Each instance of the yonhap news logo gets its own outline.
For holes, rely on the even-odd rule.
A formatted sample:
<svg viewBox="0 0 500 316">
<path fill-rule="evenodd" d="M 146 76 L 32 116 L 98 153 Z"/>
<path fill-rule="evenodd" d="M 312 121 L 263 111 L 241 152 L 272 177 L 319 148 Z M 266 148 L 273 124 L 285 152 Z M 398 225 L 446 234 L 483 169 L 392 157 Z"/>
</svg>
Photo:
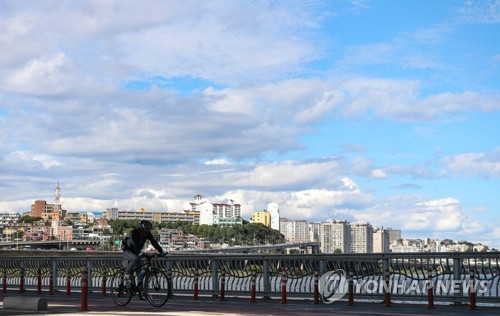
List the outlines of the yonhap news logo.
<svg viewBox="0 0 500 316">
<path fill-rule="evenodd" d="M 488 280 L 475 280 L 461 279 L 457 280 L 439 279 L 432 281 L 425 279 L 400 278 L 385 280 L 381 274 L 380 276 L 364 277 L 351 280 L 353 293 L 362 294 L 383 294 L 390 293 L 396 295 L 427 295 L 429 290 L 431 290 L 438 295 L 452 297 L 457 294 L 475 293 L 479 295 L 484 295 L 491 289 Z M 344 298 L 349 291 L 349 281 L 347 277 L 347 273 L 341 269 L 326 272 L 319 279 L 318 289 L 324 303 L 329 304 Z"/>
<path fill-rule="evenodd" d="M 343 298 L 346 294 L 348 290 L 348 284 L 347 275 L 345 271 L 340 269 L 334 271 L 330 271 L 323 274 L 319 280 L 319 292 L 322 298 L 322 301 L 327 304 L 330 304 Z"/>
</svg>

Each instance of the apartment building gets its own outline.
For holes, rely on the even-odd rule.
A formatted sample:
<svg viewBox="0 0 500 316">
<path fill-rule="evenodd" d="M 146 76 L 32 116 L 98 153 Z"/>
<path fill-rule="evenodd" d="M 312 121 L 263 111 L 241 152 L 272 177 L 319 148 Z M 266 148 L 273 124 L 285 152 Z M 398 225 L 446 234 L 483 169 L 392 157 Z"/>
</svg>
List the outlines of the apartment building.
<svg viewBox="0 0 500 316">
<path fill-rule="evenodd" d="M 351 249 L 351 235 L 349 222 L 345 220 L 329 220 L 326 222 L 321 223 L 319 236 L 321 245 L 320 244 L 320 248 L 322 253 L 334 253 L 338 251 L 345 253 L 350 253 Z"/>
<path fill-rule="evenodd" d="M 280 221 L 280 231 L 284 236 L 286 241 L 293 242 L 310 242 L 309 231 L 309 223 L 304 220 L 291 220 L 283 217 Z"/>
<path fill-rule="evenodd" d="M 376 253 L 384 253 L 389 252 L 389 245 L 390 245 L 388 232 L 385 229 L 381 228 L 375 228 L 373 234 L 373 252 Z"/>
<path fill-rule="evenodd" d="M 309 240 L 312 242 L 319 242 L 320 240 L 320 231 L 321 223 L 316 223 L 310 222 L 309 225 Z"/>
<path fill-rule="evenodd" d="M 182 212 L 149 212 L 142 209 L 138 211 L 119 210 L 115 208 L 108 209 L 103 213 L 103 217 L 107 218 L 108 220 L 112 219 L 131 220 L 148 220 L 154 222 L 164 223 L 175 222 L 183 222 L 190 223 L 195 225 L 199 224 L 200 218 L 200 212 L 198 211 L 186 210 Z"/>
<path fill-rule="evenodd" d="M 196 195 L 193 201 L 190 202 L 191 207 L 191 211 L 199 212 L 199 225 L 217 225 L 222 226 L 243 225 L 243 220 L 241 217 L 241 205 L 230 199 L 227 203 L 210 203 L 208 199 L 200 195 Z"/>
<path fill-rule="evenodd" d="M 43 200 L 39 200 L 34 202 L 31 206 L 31 210 L 29 213 L 30 216 L 36 217 L 40 217 L 44 220 L 52 219 L 56 220 L 60 220 L 64 219 L 66 214 L 66 210 L 63 210 L 59 204 L 50 204 Z"/>
<path fill-rule="evenodd" d="M 5 224 L 13 222 L 17 222 L 18 219 L 20 219 L 20 214 L 16 212 L 0 212 L 0 224 Z"/>
<path fill-rule="evenodd" d="M 351 237 L 351 253 L 373 253 L 373 227 L 368 223 L 361 222 L 359 223 L 353 223 L 350 225 Z"/>
<path fill-rule="evenodd" d="M 389 235 L 389 243 L 393 243 L 393 242 L 401 239 L 401 231 L 402 230 L 398 229 L 387 228 L 386 230 Z"/>
</svg>

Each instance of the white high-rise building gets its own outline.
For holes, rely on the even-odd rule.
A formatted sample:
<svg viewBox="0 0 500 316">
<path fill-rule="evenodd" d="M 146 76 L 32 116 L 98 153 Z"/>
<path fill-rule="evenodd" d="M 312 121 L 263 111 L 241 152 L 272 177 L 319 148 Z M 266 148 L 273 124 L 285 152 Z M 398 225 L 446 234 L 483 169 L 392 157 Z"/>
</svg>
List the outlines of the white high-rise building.
<svg viewBox="0 0 500 316">
<path fill-rule="evenodd" d="M 113 219 L 117 219 L 119 211 L 117 207 L 112 207 L 114 208 L 108 208 L 106 209 L 107 219 L 109 220 Z"/>
<path fill-rule="evenodd" d="M 211 203 L 204 197 L 200 195 L 196 195 L 193 201 L 190 203 L 192 211 L 200 211 L 200 225 L 219 225 L 223 226 L 228 225 L 233 225 L 237 224 L 241 225 L 243 221 L 241 217 L 241 205 L 236 203 L 232 200 L 229 200 L 228 203 Z"/>
<path fill-rule="evenodd" d="M 316 223 L 310 222 L 309 225 L 309 241 L 314 242 L 319 242 L 320 240 L 320 231 L 321 223 Z"/>
<path fill-rule="evenodd" d="M 351 253 L 373 253 L 373 227 L 368 223 L 351 223 Z"/>
<path fill-rule="evenodd" d="M 384 253 L 389 252 L 389 235 L 387 231 L 382 228 L 378 228 L 374 230 L 373 235 L 373 252 L 376 253 Z"/>
<path fill-rule="evenodd" d="M 279 208 L 277 203 L 269 203 L 267 207 L 267 211 L 270 213 L 271 219 L 271 228 L 276 230 L 280 231 L 280 213 Z"/>
<path fill-rule="evenodd" d="M 241 217 L 241 205 L 235 202 L 231 199 L 226 203 L 214 203 L 213 206 L 214 221 L 213 222 L 214 225 L 229 226 L 236 225 L 240 225 L 244 222 Z"/>
<path fill-rule="evenodd" d="M 193 211 L 199 211 L 200 213 L 200 225 L 214 225 L 214 208 L 212 204 L 204 197 L 200 195 L 195 195 L 194 199 L 191 203 L 190 201 L 191 209 Z"/>
<path fill-rule="evenodd" d="M 290 220 L 283 217 L 280 221 L 280 231 L 284 236 L 287 241 L 294 242 L 309 242 L 309 223 L 304 220 Z"/>
<path fill-rule="evenodd" d="M 350 253 L 351 235 L 349 222 L 345 220 L 329 220 L 326 222 L 321 223 L 319 236 L 321 245 L 320 244 L 320 248 L 322 253 L 334 253 L 337 249 L 343 253 Z"/>
</svg>

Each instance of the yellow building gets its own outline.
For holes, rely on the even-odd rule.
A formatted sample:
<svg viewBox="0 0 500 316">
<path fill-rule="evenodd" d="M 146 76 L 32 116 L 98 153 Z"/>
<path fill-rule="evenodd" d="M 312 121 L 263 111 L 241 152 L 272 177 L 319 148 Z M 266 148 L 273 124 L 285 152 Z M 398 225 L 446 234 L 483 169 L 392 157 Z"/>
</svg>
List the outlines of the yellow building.
<svg viewBox="0 0 500 316">
<path fill-rule="evenodd" d="M 268 227 L 271 227 L 271 216 L 269 212 L 265 211 L 261 212 L 256 212 L 252 213 L 251 222 L 254 223 L 261 223 Z"/>
</svg>

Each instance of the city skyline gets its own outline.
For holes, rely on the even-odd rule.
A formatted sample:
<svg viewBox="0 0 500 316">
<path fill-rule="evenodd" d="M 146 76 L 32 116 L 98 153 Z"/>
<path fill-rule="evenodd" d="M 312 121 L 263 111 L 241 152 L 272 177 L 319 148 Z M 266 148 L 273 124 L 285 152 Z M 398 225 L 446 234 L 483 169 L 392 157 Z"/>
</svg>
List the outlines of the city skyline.
<svg viewBox="0 0 500 316">
<path fill-rule="evenodd" d="M 204 3 L 198 1 L 168 2 L 144 1 L 70 2 L 0 1 L 0 50 L 0 211 L 24 211 L 36 200 L 53 201 L 56 181 L 60 181 L 62 206 L 69 211 L 118 208 L 178 211 L 198 193 L 213 201 L 237 200 L 246 219 L 254 211 L 262 211 L 270 203 L 278 203 L 282 217 L 321 222 L 330 218 L 400 228 L 408 238 L 421 236 L 478 242 L 500 249 L 500 206 L 497 196 L 500 174 L 500 96 L 498 84 L 500 80 L 500 15 L 497 1 L 456 1 L 438 2 L 428 0 L 412 2 L 374 1 L 239 2 L 223 1 Z"/>
</svg>

